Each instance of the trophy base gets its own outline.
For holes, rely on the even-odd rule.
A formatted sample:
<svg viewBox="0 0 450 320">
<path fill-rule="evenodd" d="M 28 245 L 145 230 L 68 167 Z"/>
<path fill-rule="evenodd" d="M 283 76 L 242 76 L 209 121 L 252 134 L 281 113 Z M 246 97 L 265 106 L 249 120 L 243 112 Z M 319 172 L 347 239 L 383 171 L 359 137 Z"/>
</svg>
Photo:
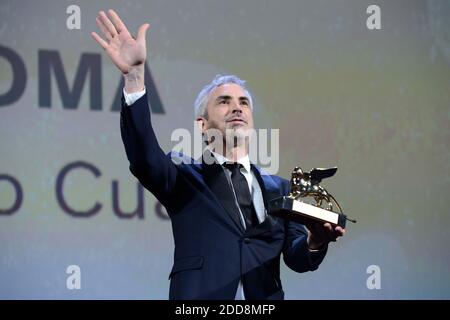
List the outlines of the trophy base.
<svg viewBox="0 0 450 320">
<path fill-rule="evenodd" d="M 271 200 L 269 203 L 268 213 L 275 216 L 292 221 L 294 221 L 306 225 L 319 222 L 325 223 L 329 223 L 335 226 L 339 226 L 345 229 L 346 221 L 346 215 L 325 209 L 290 198 L 285 196 Z"/>
</svg>

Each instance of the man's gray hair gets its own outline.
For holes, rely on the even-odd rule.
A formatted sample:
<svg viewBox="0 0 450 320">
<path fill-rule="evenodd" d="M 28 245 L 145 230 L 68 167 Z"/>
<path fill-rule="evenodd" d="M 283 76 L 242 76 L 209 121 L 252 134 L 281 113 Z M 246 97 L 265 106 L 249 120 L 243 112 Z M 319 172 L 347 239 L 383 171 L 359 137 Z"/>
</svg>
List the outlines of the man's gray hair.
<svg viewBox="0 0 450 320">
<path fill-rule="evenodd" d="M 198 95 L 195 102 L 195 118 L 202 117 L 206 117 L 206 109 L 208 101 L 208 97 L 211 92 L 216 88 L 222 85 L 232 83 L 236 84 L 242 87 L 249 99 L 251 108 L 253 108 L 253 104 L 252 99 L 250 92 L 246 89 L 245 85 L 245 81 L 234 75 L 222 75 L 218 74 L 213 80 L 212 82 L 203 87 L 203 88 Z"/>
</svg>

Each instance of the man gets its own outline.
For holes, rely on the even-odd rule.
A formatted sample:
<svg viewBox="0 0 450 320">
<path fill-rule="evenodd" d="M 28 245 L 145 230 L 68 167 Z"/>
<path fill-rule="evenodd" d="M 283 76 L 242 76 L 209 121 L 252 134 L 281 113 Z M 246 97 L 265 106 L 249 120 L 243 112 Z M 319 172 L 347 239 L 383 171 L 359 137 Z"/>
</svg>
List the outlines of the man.
<svg viewBox="0 0 450 320">
<path fill-rule="evenodd" d="M 93 31 L 92 35 L 123 74 L 125 79 L 124 95 L 121 113 L 121 132 L 132 174 L 166 207 L 171 219 L 175 245 L 174 262 L 170 277 L 170 299 L 284 299 L 279 273 L 281 252 L 286 265 L 299 273 L 317 269 L 325 255 L 328 243 L 343 235 L 346 230 L 326 224 L 307 227 L 267 215 L 266 208 L 269 200 L 289 193 L 289 182 L 277 176 L 262 174 L 259 168 L 249 162 L 247 131 L 253 128 L 252 99 L 242 80 L 234 76 L 218 76 L 200 92 L 195 104 L 197 122 L 209 145 L 200 163 L 185 161 L 176 163 L 160 149 L 152 127 L 144 83 L 144 65 L 146 57 L 145 35 L 149 25 L 144 23 L 139 29 L 135 40 L 114 10 L 109 10 L 109 17 L 101 10 L 96 20 L 106 39 L 105 41 Z M 213 141 L 209 133 L 212 129 L 219 133 Z"/>
</svg>

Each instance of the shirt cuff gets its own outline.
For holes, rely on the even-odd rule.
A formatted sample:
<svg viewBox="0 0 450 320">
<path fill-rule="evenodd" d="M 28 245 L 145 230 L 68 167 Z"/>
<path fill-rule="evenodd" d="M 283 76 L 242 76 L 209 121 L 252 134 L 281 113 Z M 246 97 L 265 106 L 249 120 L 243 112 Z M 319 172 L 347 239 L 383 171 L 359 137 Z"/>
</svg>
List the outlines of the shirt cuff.
<svg viewBox="0 0 450 320">
<path fill-rule="evenodd" d="M 311 253 L 317 252 L 320 252 L 327 248 L 328 244 L 325 243 L 323 244 L 319 247 L 315 249 L 310 249 L 308 245 L 307 244 L 308 250 Z"/>
<path fill-rule="evenodd" d="M 127 93 L 125 90 L 125 88 L 123 88 L 123 92 L 125 100 L 126 105 L 129 106 L 133 104 L 140 98 L 145 95 L 146 91 L 146 90 L 145 86 L 144 89 L 141 91 L 136 92 L 132 93 Z"/>
</svg>

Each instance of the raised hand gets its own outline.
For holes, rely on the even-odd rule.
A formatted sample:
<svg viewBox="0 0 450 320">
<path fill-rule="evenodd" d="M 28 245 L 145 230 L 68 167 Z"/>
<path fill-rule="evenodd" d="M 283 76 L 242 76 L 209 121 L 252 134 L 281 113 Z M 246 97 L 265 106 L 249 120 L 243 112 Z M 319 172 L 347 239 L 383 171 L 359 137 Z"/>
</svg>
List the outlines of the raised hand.
<svg viewBox="0 0 450 320">
<path fill-rule="evenodd" d="M 136 38 L 133 38 L 125 25 L 115 11 L 108 10 L 109 18 L 104 11 L 100 11 L 95 21 L 106 39 L 106 41 L 95 32 L 90 33 L 92 36 L 106 52 L 112 61 L 118 68 L 129 82 L 128 85 L 129 89 L 134 89 L 139 90 L 143 88 L 144 72 L 144 65 L 146 57 L 146 44 L 145 40 L 146 32 L 149 27 L 148 23 L 141 25 L 138 30 Z M 136 88 L 130 88 L 134 86 L 135 84 Z M 126 82 L 126 90 L 128 91 Z"/>
</svg>

